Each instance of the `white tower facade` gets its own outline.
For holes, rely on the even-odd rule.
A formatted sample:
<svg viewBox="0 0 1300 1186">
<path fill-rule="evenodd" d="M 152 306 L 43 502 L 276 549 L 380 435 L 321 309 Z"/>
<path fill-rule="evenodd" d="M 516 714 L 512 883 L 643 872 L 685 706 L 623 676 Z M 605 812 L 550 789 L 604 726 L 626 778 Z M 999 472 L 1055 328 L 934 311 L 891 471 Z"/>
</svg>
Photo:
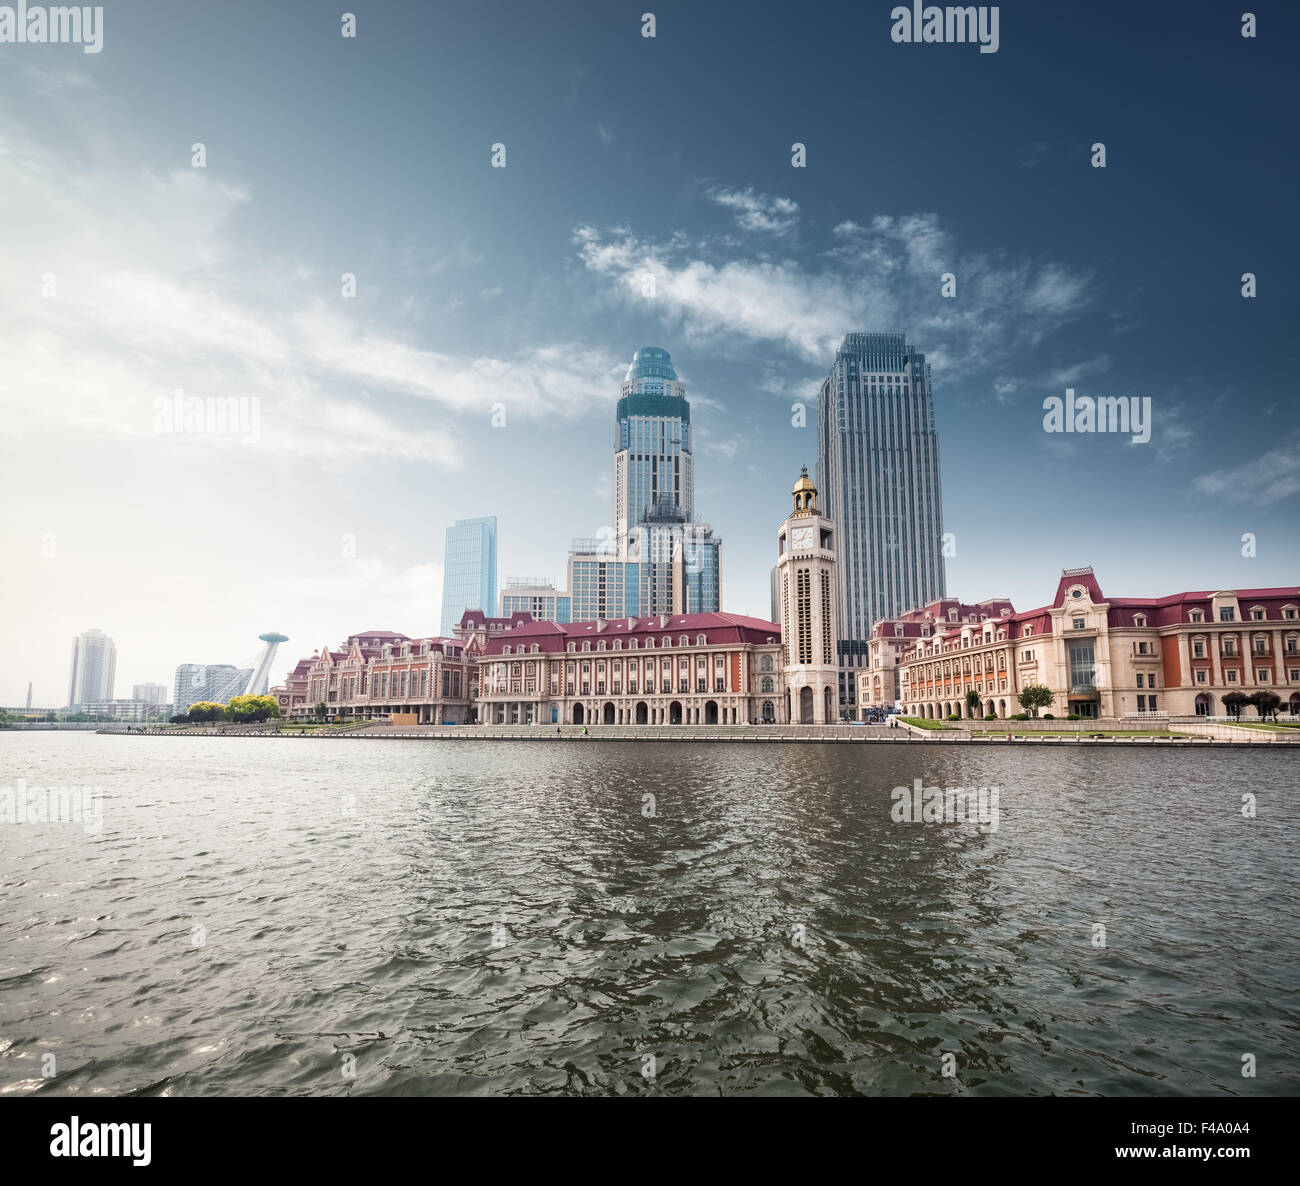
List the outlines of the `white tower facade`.
<svg viewBox="0 0 1300 1186">
<path fill-rule="evenodd" d="M 817 489 L 804 468 L 793 490 L 793 511 L 778 531 L 778 571 L 789 720 L 795 724 L 838 724 L 838 701 L 836 539 L 834 524 L 817 510 Z"/>
<path fill-rule="evenodd" d="M 78 707 L 114 698 L 116 650 L 113 640 L 97 628 L 93 628 L 75 637 L 69 682 L 68 707 Z"/>
</svg>

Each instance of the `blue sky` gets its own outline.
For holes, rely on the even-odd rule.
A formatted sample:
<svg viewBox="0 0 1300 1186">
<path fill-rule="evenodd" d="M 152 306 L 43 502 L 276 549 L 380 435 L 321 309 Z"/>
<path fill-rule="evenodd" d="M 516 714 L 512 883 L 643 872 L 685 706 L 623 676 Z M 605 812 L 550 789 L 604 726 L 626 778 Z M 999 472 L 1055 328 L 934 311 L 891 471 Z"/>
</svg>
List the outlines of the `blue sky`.
<svg viewBox="0 0 1300 1186">
<path fill-rule="evenodd" d="M 889 4 L 355 4 L 357 38 L 340 37 L 339 14 L 314 3 L 181 3 L 106 4 L 102 53 L 70 45 L 0 45 L 0 216 L 6 229 L 0 290 L 0 466 L 5 477 L 0 543 L 17 579 L 5 582 L 0 702 L 63 703 L 71 635 L 95 624 L 118 641 L 118 695 L 185 662 L 244 662 L 268 628 L 287 632 L 293 656 L 362 628 L 437 631 L 443 530 L 455 517 L 498 515 L 501 575 L 563 575 L 568 542 L 609 522 L 613 402 L 632 351 L 649 343 L 669 348 L 695 408 L 698 513 L 724 540 L 724 608 L 766 617 L 774 537 L 800 464 L 815 464 L 815 392 L 845 331 L 902 330 L 933 364 L 952 593 L 1041 605 L 1063 567 L 1091 563 L 1112 595 L 1294 584 L 1299 580 L 1296 271 L 1295 5 L 1257 4 L 1258 37 L 1241 38 L 1241 5 L 1000 5 L 1000 47 L 893 44 Z M 1150 397 L 1153 439 L 1045 434 L 1042 401 L 1071 385 L 1082 394 Z M 159 433 L 157 403 L 175 392 L 256 399 L 257 433 Z M 791 427 L 793 402 L 809 403 L 808 428 Z M 940 297 L 940 275 L 957 275 L 957 298 Z M 1245 271 L 1258 274 L 1258 297 L 1240 296 Z M 1106 143 L 1107 168 L 1089 165 L 1095 141 Z M 794 142 L 807 145 L 807 168 L 791 168 Z M 656 13 L 656 38 L 641 37 L 644 11 Z M 495 142 L 506 144 L 506 168 L 490 167 Z M 342 274 L 356 275 L 356 297 L 341 297 Z"/>
</svg>

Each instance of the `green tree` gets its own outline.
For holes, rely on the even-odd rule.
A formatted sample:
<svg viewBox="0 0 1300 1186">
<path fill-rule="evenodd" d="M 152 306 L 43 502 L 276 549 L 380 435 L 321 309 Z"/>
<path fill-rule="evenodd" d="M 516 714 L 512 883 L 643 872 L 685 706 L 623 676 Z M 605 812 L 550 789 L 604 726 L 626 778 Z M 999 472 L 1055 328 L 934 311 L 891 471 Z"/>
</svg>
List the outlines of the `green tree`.
<svg viewBox="0 0 1300 1186">
<path fill-rule="evenodd" d="M 1051 706 L 1054 702 L 1054 694 L 1049 688 L 1040 684 L 1034 684 L 1026 687 L 1017 697 L 1019 704 L 1035 718 L 1039 717 L 1039 709 Z"/>
<path fill-rule="evenodd" d="M 1230 715 L 1239 718 L 1242 706 L 1249 702 L 1249 698 L 1245 693 L 1238 691 L 1231 691 L 1222 696 L 1223 705 Z"/>
<path fill-rule="evenodd" d="M 228 707 L 228 713 L 231 719 L 240 722 L 261 722 L 273 717 L 278 718 L 281 714 L 278 702 L 272 695 L 245 695 L 231 698 Z"/>
<path fill-rule="evenodd" d="M 1255 706 L 1261 719 L 1271 716 L 1275 721 L 1281 702 L 1281 698 L 1277 693 L 1266 690 L 1261 690 L 1254 693 L 1247 698 L 1247 702 Z"/>
<path fill-rule="evenodd" d="M 981 707 L 981 697 L 979 692 L 972 689 L 966 693 L 965 701 L 967 708 L 967 716 L 974 718 Z"/>
<path fill-rule="evenodd" d="M 315 710 L 315 715 L 318 720 L 323 721 L 325 720 L 327 712 L 326 706 L 324 702 L 317 703 Z"/>
<path fill-rule="evenodd" d="M 226 719 L 227 715 L 227 710 L 225 706 L 214 702 L 204 702 L 200 701 L 191 705 L 187 715 L 188 721 L 194 723 L 204 723 Z"/>
<path fill-rule="evenodd" d="M 2 709 L 0 709 L 0 728 L 8 727 L 14 719 Z"/>
</svg>

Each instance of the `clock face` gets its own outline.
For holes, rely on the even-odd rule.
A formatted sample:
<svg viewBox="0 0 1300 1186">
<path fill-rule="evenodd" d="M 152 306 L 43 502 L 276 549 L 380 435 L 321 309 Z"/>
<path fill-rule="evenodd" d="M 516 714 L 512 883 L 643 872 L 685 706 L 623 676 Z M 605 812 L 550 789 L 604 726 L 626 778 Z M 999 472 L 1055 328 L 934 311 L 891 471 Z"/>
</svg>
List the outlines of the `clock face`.
<svg viewBox="0 0 1300 1186">
<path fill-rule="evenodd" d="M 793 549 L 800 550 L 812 548 L 814 543 L 814 527 L 802 527 L 793 529 L 791 536 L 791 544 Z"/>
</svg>

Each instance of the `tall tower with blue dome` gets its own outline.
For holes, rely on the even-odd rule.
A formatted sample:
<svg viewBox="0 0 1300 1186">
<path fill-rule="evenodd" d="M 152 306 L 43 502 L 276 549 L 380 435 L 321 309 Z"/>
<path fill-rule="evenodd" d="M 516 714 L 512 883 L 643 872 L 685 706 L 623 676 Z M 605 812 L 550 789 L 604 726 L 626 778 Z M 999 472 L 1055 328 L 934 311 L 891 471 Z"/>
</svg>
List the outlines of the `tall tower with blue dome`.
<svg viewBox="0 0 1300 1186">
<path fill-rule="evenodd" d="M 615 523 L 598 539 L 575 539 L 568 567 L 573 620 L 638 616 L 718 612 L 721 598 L 720 542 L 708 524 L 694 522 L 694 470 L 690 405 L 667 350 L 654 346 L 638 348 L 624 377 L 616 410 L 613 502 Z"/>
<path fill-rule="evenodd" d="M 690 522 L 693 509 L 693 462 L 691 438 L 690 406 L 667 351 L 656 346 L 637 349 L 623 382 L 617 407 L 614 470 L 614 513 L 616 534 L 623 538 L 643 522 Z"/>
</svg>

